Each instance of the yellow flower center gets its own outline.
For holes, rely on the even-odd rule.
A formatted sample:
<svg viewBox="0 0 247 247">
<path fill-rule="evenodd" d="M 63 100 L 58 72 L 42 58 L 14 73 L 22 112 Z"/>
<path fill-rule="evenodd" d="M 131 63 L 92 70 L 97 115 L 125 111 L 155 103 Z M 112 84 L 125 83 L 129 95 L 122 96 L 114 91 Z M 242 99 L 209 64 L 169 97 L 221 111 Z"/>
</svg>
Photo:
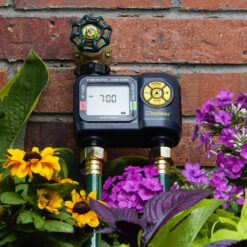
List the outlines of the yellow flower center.
<svg viewBox="0 0 247 247">
<path fill-rule="evenodd" d="M 24 157 L 23 160 L 27 162 L 31 160 L 32 159 L 36 159 L 41 160 L 42 158 L 42 157 L 39 153 L 35 152 L 27 152 Z"/>
<path fill-rule="evenodd" d="M 73 212 L 80 214 L 85 214 L 91 210 L 87 203 L 83 202 L 79 202 L 75 204 L 73 208 Z"/>
</svg>

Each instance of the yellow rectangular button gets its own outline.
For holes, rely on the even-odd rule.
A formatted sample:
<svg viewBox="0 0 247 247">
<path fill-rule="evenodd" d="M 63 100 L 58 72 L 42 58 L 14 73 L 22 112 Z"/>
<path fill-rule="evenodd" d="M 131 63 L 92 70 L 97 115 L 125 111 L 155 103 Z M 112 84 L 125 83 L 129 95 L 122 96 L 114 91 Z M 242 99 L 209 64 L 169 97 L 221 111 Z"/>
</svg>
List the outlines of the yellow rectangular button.
<svg viewBox="0 0 247 247">
<path fill-rule="evenodd" d="M 151 98 L 151 88 L 147 86 L 144 88 L 143 95 L 143 97 L 145 101 L 149 101 Z"/>
<path fill-rule="evenodd" d="M 162 89 L 165 85 L 166 84 L 160 81 L 153 81 L 149 83 L 149 87 L 153 89 Z"/>
<path fill-rule="evenodd" d="M 165 104 L 167 102 L 161 98 L 160 99 L 156 99 L 152 98 L 149 102 L 150 105 L 155 106 L 161 106 Z"/>
<path fill-rule="evenodd" d="M 169 101 L 171 97 L 171 91 L 169 87 L 167 85 L 163 90 L 163 96 L 164 100 Z"/>
</svg>

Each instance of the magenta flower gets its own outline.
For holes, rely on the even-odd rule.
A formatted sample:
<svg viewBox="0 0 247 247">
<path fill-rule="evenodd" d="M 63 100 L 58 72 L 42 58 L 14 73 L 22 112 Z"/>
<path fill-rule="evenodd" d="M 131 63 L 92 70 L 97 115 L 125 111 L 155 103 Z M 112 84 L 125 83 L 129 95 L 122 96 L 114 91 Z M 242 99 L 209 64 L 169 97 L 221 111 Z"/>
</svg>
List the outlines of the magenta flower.
<svg viewBox="0 0 247 247">
<path fill-rule="evenodd" d="M 221 132 L 221 136 L 219 138 L 220 144 L 221 144 L 227 147 L 233 147 L 234 141 L 234 136 L 236 133 L 235 129 L 231 128 L 223 128 Z"/>
<path fill-rule="evenodd" d="M 232 104 L 232 99 L 234 96 L 235 95 L 231 92 L 226 91 L 228 90 L 221 90 L 219 94 L 217 95 L 216 96 L 216 100 L 215 98 L 214 104 L 216 107 L 220 107 L 225 108 Z"/>
<path fill-rule="evenodd" d="M 243 144 L 243 145 L 241 149 L 240 156 L 241 156 L 245 159 L 247 160 L 247 143 Z"/>
<path fill-rule="evenodd" d="M 236 201 L 239 205 L 243 205 L 245 200 L 244 191 L 244 189 L 242 188 L 240 188 L 234 185 L 233 187 L 232 185 L 232 191 L 231 189 L 232 197 L 233 201 Z"/>
<path fill-rule="evenodd" d="M 221 111 L 215 113 L 215 121 L 218 123 L 220 123 L 225 126 L 229 126 L 231 123 L 232 115 L 231 113 L 227 113 L 223 110 L 219 110 Z"/>
<path fill-rule="evenodd" d="M 149 165 L 142 168 L 133 166 L 126 167 L 123 176 L 116 176 L 112 178 L 108 178 L 103 186 L 102 196 L 104 197 L 104 201 L 110 206 L 126 208 L 130 208 L 139 212 L 142 212 L 146 201 L 158 194 L 163 192 L 163 185 L 160 184 L 157 177 L 158 173 L 156 167 L 153 165 Z"/>
<path fill-rule="evenodd" d="M 241 109 L 247 109 L 247 94 L 246 94 L 242 92 L 240 92 L 238 97 L 236 99 L 234 103 L 237 107 L 239 104 L 240 108 Z"/>
</svg>

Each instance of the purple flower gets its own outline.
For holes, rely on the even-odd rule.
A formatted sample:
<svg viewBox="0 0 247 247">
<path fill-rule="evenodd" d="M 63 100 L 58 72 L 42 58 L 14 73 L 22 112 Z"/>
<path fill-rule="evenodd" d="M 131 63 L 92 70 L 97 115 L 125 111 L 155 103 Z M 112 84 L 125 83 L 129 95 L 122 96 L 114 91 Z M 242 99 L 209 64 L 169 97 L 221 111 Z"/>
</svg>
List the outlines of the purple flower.
<svg viewBox="0 0 247 247">
<path fill-rule="evenodd" d="M 224 153 L 220 153 L 217 157 L 216 163 L 220 171 L 222 172 L 228 177 L 232 179 L 235 179 L 241 177 L 241 171 L 245 163 L 245 160 L 239 158 L 234 156 L 229 156 L 225 157 Z"/>
<path fill-rule="evenodd" d="M 232 190 L 231 190 L 233 201 L 236 201 L 239 205 L 243 205 L 245 200 L 244 191 L 244 189 L 242 188 L 240 188 L 234 185 L 233 187 L 232 185 Z"/>
<path fill-rule="evenodd" d="M 126 193 L 122 191 L 118 195 L 118 206 L 121 208 L 133 208 L 135 204 L 136 198 L 136 194 Z"/>
<path fill-rule="evenodd" d="M 231 113 L 227 113 L 223 110 L 219 110 L 221 111 L 215 113 L 215 121 L 218 123 L 220 123 L 225 126 L 229 126 L 231 123 L 232 115 Z"/>
<path fill-rule="evenodd" d="M 146 201 L 153 197 L 155 194 L 156 196 L 156 193 L 149 189 L 145 187 L 143 187 L 139 189 L 138 194 L 142 201 Z"/>
<path fill-rule="evenodd" d="M 216 107 L 220 107 L 225 108 L 232 104 L 232 99 L 234 96 L 235 95 L 231 92 L 226 91 L 228 90 L 221 90 L 219 94 L 217 95 L 216 96 L 216 100 L 215 98 L 214 104 Z"/>
<path fill-rule="evenodd" d="M 175 183 L 171 186 L 170 191 L 177 190 L 181 189 L 180 188 L 178 182 L 173 182 Z"/>
<path fill-rule="evenodd" d="M 157 169 L 155 165 L 148 165 L 144 167 L 143 168 L 144 173 L 147 178 L 149 177 L 153 177 L 158 175 L 158 173 Z"/>
<path fill-rule="evenodd" d="M 247 160 L 247 143 L 243 144 L 243 145 L 241 149 L 240 156 L 241 156 L 245 159 Z"/>
<path fill-rule="evenodd" d="M 223 128 L 221 132 L 221 136 L 219 138 L 220 144 L 225 145 L 227 147 L 233 147 L 234 143 L 234 138 L 235 140 L 234 136 L 236 133 L 235 129 L 231 128 Z"/>
<path fill-rule="evenodd" d="M 215 189 L 222 192 L 227 190 L 228 185 L 228 181 L 224 178 L 225 174 L 221 171 L 213 171 L 211 178 L 210 183 Z"/>
<path fill-rule="evenodd" d="M 192 135 L 191 139 L 193 142 L 197 139 L 199 132 L 199 125 L 198 124 L 194 124 L 196 125 L 194 126 Z"/>
<path fill-rule="evenodd" d="M 196 183 L 198 187 L 204 184 L 209 184 L 208 178 L 204 170 L 200 170 L 200 164 L 198 163 L 193 164 L 189 163 L 186 163 L 185 166 L 185 170 L 182 171 L 182 173 L 186 179 L 189 183 Z"/>
<path fill-rule="evenodd" d="M 238 106 L 239 104 L 241 110 L 242 109 L 244 108 L 247 109 L 247 94 L 246 94 L 242 92 L 240 92 L 238 97 L 236 99 L 234 103 L 234 105 Z"/>
<path fill-rule="evenodd" d="M 196 109 L 196 122 L 198 125 L 202 122 L 203 116 L 202 112 L 200 111 L 202 110 Z"/>
<path fill-rule="evenodd" d="M 103 186 L 102 195 L 105 201 L 109 206 L 126 208 L 130 208 L 137 211 L 141 213 L 143 210 L 146 201 L 155 195 L 163 192 L 163 186 L 159 182 L 158 178 L 154 176 L 158 175 L 157 168 L 153 165 L 148 165 L 143 168 L 132 166 L 126 167 L 123 176 L 116 176 L 112 178 L 108 178 Z"/>
<path fill-rule="evenodd" d="M 123 190 L 127 192 L 134 192 L 138 191 L 139 187 L 139 182 L 134 180 L 127 180 L 122 187 Z"/>
<path fill-rule="evenodd" d="M 156 178 L 151 178 L 147 177 L 149 178 L 143 178 L 142 185 L 143 186 L 150 190 L 154 192 L 160 192 L 158 191 L 162 192 L 163 190 L 163 186 L 159 183 L 159 179 L 155 177 Z"/>
</svg>

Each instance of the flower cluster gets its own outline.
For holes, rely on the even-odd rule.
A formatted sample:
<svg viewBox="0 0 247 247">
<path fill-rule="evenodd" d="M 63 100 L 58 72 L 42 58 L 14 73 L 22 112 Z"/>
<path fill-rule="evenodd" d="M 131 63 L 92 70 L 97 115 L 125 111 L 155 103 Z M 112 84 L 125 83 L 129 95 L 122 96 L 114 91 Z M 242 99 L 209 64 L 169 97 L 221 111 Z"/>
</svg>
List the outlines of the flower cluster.
<svg viewBox="0 0 247 247">
<path fill-rule="evenodd" d="M 192 140 L 195 141 L 197 137 L 200 137 L 200 147 L 205 146 L 206 152 L 206 158 L 208 158 L 211 152 L 217 156 L 216 161 L 217 169 L 208 177 L 200 168 L 200 164 L 186 164 L 183 174 L 190 183 L 194 183 L 198 186 L 209 185 L 214 188 L 214 197 L 217 199 L 232 199 L 242 205 L 244 201 L 244 190 L 241 188 L 237 188 L 234 184 L 234 180 L 238 179 L 243 177 L 243 172 L 244 168 L 247 163 L 247 94 L 240 93 L 237 98 L 233 101 L 234 94 L 225 90 L 221 90 L 214 100 L 211 98 L 202 106 L 202 110 L 196 109 L 196 123 L 192 137 Z M 199 130 L 201 125 L 206 131 L 206 133 Z M 210 138 L 214 136 L 218 136 L 217 141 Z"/>
<path fill-rule="evenodd" d="M 16 149 L 8 149 L 7 161 L 3 164 L 3 168 L 11 170 L 11 176 L 16 176 L 20 178 L 26 177 L 27 175 L 32 178 L 34 173 L 39 174 L 44 177 L 48 180 L 51 180 L 52 176 L 53 176 L 54 172 L 59 172 L 61 169 L 59 162 L 59 157 L 55 156 L 56 149 L 49 147 L 45 148 L 41 153 L 37 147 L 33 147 L 31 152 L 26 152 L 22 150 Z"/>
<path fill-rule="evenodd" d="M 156 177 L 158 174 L 156 167 L 153 165 L 149 165 L 142 168 L 135 166 L 129 166 L 124 169 L 125 171 L 122 176 L 109 177 L 105 182 L 103 186 L 102 196 L 102 200 L 106 202 L 110 206 L 118 207 L 123 208 L 130 208 L 135 210 L 139 212 L 142 212 L 146 201 L 153 197 L 153 196 L 163 192 L 163 186 L 159 182 L 158 178 Z"/>
</svg>

